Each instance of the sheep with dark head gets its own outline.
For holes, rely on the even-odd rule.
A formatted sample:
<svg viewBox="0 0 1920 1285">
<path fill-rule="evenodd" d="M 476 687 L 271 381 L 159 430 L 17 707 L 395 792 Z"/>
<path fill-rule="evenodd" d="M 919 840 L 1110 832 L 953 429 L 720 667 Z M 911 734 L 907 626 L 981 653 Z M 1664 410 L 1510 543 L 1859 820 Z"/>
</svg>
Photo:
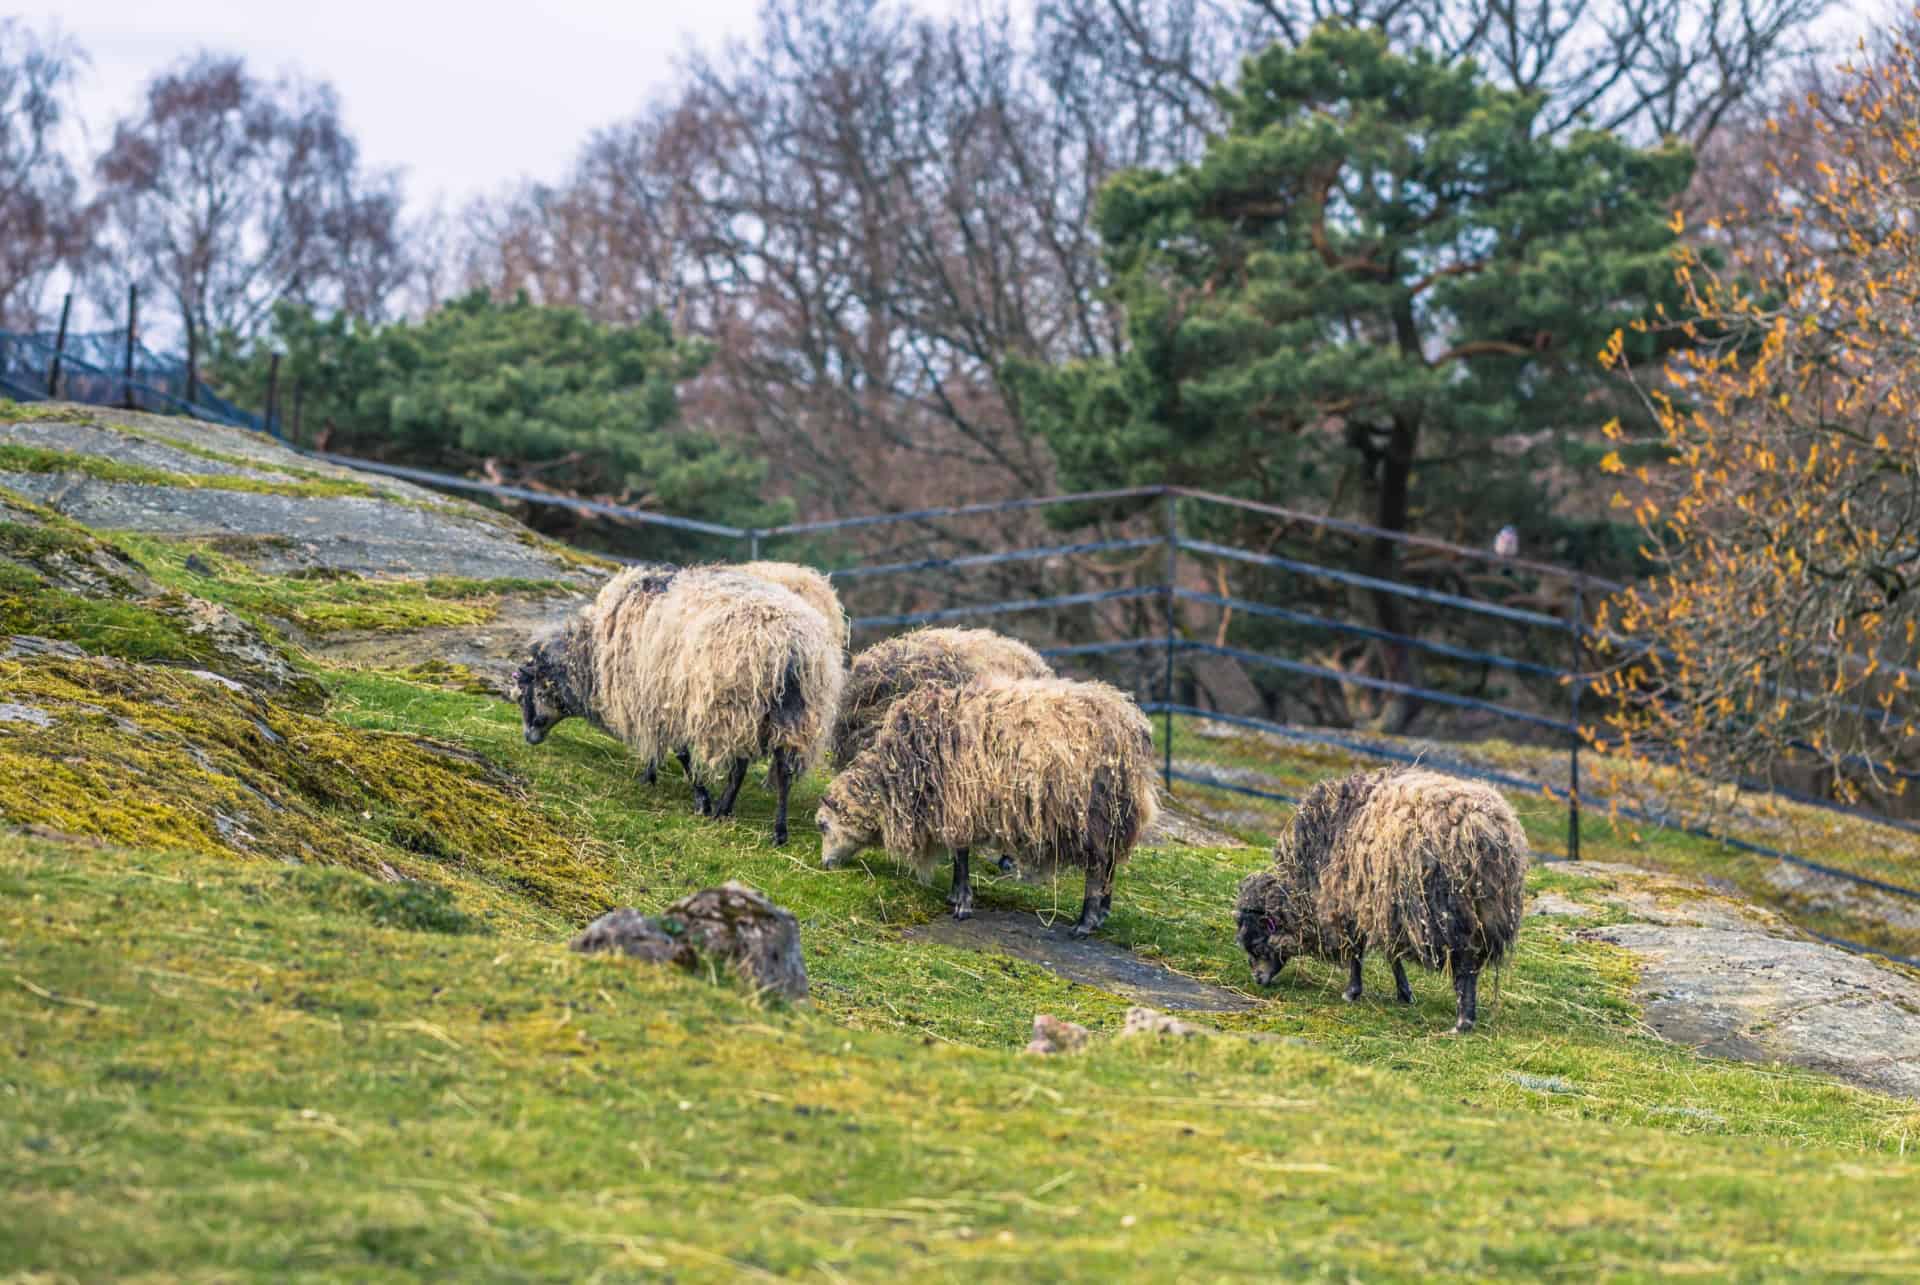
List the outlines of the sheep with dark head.
<svg viewBox="0 0 1920 1285">
<path fill-rule="evenodd" d="M 832 868 L 873 843 L 926 878 L 943 846 L 953 853 L 953 888 L 949 901 L 956 919 L 972 915 L 969 850 L 982 845 L 1009 854 L 1030 874 L 1051 873 L 1066 865 L 1086 870 L 1085 897 L 1073 934 L 1082 938 L 1100 927 L 1110 911 L 1113 875 L 1158 813 L 1157 783 L 1149 724 L 1130 696 L 1106 684 L 1050 678 L 985 678 L 963 686 L 927 685 L 893 702 L 872 744 L 834 779 L 817 812 L 825 867 Z"/>
<path fill-rule="evenodd" d="M 1477 1020 L 1477 975 L 1510 956 L 1521 919 L 1528 848 L 1516 815 L 1497 790 L 1419 768 L 1377 770 L 1319 783 L 1310 790 L 1275 848 L 1273 866 L 1244 880 L 1236 905 L 1236 933 L 1258 983 L 1269 986 L 1290 957 L 1304 955 L 1349 965 L 1348 1001 L 1362 995 L 1362 958 L 1370 948 L 1392 959 L 1398 1000 L 1409 1004 L 1413 997 L 1403 966 L 1409 959 L 1433 971 L 1450 967 L 1457 996 L 1456 1032 L 1468 1032 Z"/>
<path fill-rule="evenodd" d="M 556 722 L 578 715 L 629 745 L 649 766 L 671 750 L 687 769 L 701 812 L 730 816 L 748 765 L 760 758 L 771 758 L 771 781 L 778 795 L 774 842 L 786 842 L 788 794 L 793 780 L 822 755 L 845 673 L 826 619 L 792 592 L 758 578 L 723 569 L 640 567 L 621 572 L 553 639 L 541 641 L 516 673 L 527 742 L 537 745 Z M 723 769 L 728 775 L 724 794 L 712 802 L 707 778 Z"/>
<path fill-rule="evenodd" d="M 982 677 L 1053 678 L 1053 669 L 1027 644 L 986 629 L 923 628 L 877 642 L 854 657 L 831 741 L 834 764 L 844 768 L 875 740 L 888 709 L 900 698 L 928 685 L 960 686 Z"/>
</svg>

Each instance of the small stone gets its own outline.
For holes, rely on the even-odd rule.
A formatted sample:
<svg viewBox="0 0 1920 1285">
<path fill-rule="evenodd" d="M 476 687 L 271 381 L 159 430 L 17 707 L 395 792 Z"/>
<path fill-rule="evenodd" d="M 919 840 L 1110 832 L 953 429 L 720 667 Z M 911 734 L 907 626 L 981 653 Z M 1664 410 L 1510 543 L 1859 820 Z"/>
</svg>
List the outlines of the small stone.
<svg viewBox="0 0 1920 1285">
<path fill-rule="evenodd" d="M 1091 1034 L 1087 1027 L 1042 1013 L 1035 1016 L 1033 1023 L 1033 1038 L 1023 1051 L 1034 1055 L 1052 1055 L 1077 1052 L 1086 1046 Z"/>
<path fill-rule="evenodd" d="M 1120 1035 L 1124 1038 L 1146 1035 L 1184 1037 L 1219 1034 L 1215 1028 L 1187 1022 L 1149 1008 L 1135 1006 L 1127 1011 Z"/>
<path fill-rule="evenodd" d="M 600 917 L 573 939 L 571 948 L 584 952 L 616 950 L 635 958 L 696 969 L 703 958 L 719 958 L 758 987 L 795 1000 L 806 1000 L 809 990 L 796 917 L 755 889 L 732 880 L 720 886 L 696 892 L 671 904 L 660 916 L 649 916 L 632 907 L 619 908 Z"/>
</svg>

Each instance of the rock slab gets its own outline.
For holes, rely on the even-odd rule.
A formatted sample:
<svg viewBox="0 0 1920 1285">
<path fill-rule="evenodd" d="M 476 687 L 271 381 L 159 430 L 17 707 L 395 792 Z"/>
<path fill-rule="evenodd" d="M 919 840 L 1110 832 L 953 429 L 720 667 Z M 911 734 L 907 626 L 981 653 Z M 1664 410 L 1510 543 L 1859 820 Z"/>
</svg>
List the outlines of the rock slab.
<svg viewBox="0 0 1920 1285">
<path fill-rule="evenodd" d="M 719 960 L 756 986 L 796 1001 L 807 999 L 809 988 L 796 917 L 750 886 L 732 880 L 718 887 L 702 890 L 674 902 L 658 915 L 647 915 L 630 906 L 613 910 L 597 919 L 571 941 L 573 950 L 585 952 L 619 951 L 629 957 L 696 970 L 707 960 Z"/>
</svg>

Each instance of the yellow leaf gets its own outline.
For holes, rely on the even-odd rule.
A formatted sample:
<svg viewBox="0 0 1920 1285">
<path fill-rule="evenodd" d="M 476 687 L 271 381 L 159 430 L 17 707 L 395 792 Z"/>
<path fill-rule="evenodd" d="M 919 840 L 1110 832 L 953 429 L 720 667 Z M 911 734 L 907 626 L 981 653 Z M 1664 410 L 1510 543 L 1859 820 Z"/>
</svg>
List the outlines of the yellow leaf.
<svg viewBox="0 0 1920 1285">
<path fill-rule="evenodd" d="M 1624 472 L 1624 466 L 1618 451 L 1610 451 L 1601 459 L 1599 467 L 1603 472 L 1614 474 Z"/>
</svg>

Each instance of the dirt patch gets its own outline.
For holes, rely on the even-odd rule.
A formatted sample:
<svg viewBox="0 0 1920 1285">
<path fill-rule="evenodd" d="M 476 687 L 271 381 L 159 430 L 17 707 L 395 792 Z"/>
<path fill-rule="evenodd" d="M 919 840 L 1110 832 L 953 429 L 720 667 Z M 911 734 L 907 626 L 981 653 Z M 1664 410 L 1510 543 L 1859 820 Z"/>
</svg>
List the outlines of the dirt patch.
<svg viewBox="0 0 1920 1285">
<path fill-rule="evenodd" d="M 1068 935 L 1069 918 L 1049 927 L 1031 912 L 984 911 L 963 922 L 944 916 L 903 933 L 907 938 L 982 950 L 992 950 L 1034 963 L 1068 980 L 1090 986 L 1164 1010 L 1224 1012 L 1249 1010 L 1256 1002 L 1227 989 L 1186 977 L 1100 939 L 1074 939 Z"/>
</svg>

